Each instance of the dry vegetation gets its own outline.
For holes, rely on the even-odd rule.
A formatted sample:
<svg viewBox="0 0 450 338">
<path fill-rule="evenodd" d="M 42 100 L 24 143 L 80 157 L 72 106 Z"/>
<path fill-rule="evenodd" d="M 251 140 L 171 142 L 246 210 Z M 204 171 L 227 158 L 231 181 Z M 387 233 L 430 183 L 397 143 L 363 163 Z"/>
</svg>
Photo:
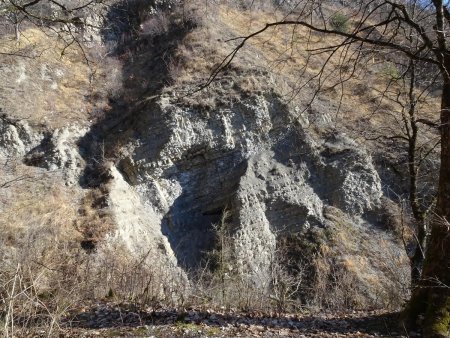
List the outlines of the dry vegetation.
<svg viewBox="0 0 450 338">
<path fill-rule="evenodd" d="M 320 49 L 339 44 L 342 38 L 326 36 L 316 33 L 310 33 L 305 28 L 296 26 L 279 26 L 265 32 L 248 41 L 245 47 L 237 55 L 226 72 L 219 75 L 214 89 L 207 89 L 184 98 L 191 104 L 195 101 L 208 101 L 208 90 L 214 90 L 218 87 L 227 92 L 228 96 L 239 98 L 242 93 L 271 90 L 268 85 L 261 84 L 260 75 L 267 77 L 272 87 L 294 106 L 309 107 L 308 112 L 313 115 L 319 114 L 324 110 L 336 115 L 334 122 L 338 128 L 348 128 L 356 132 L 354 135 L 364 142 L 359 125 L 362 120 L 365 126 L 384 135 L 401 126 L 401 121 L 394 115 L 401 109 L 395 101 L 404 84 L 396 78 L 399 74 L 400 70 L 395 63 L 395 57 L 384 56 L 372 50 L 367 50 L 361 61 L 361 67 L 354 69 L 351 62 L 360 56 L 357 49 L 346 49 L 332 56 L 325 67 L 323 62 L 330 55 Z M 188 94 L 204 83 L 214 69 L 232 50 L 241 41 L 235 37 L 245 36 L 264 27 L 266 23 L 276 21 L 283 17 L 283 12 L 267 5 L 249 10 L 222 4 L 210 9 L 196 6 L 192 0 L 191 9 L 195 17 L 201 17 L 200 28 L 189 32 L 179 45 L 171 64 L 176 86 L 179 92 Z M 429 93 L 419 103 L 417 109 L 422 117 L 436 120 L 440 104 L 437 93 Z M 317 96 L 313 95 L 317 87 L 322 90 Z"/>
<path fill-rule="evenodd" d="M 106 186 L 86 193 L 65 186 L 55 175 L 18 165 L 12 170 L 15 176 L 23 172 L 27 179 L 1 193 L 0 247 L 0 320 L 6 337 L 18 336 L 44 328 L 49 337 L 63 330 L 66 317 L 83 302 L 100 298 L 142 306 L 218 308 L 283 312 L 304 309 L 351 309 L 368 307 L 398 309 L 408 292 L 408 273 L 396 267 L 405 266 L 404 257 L 387 245 L 388 241 L 375 244 L 370 236 L 352 228 L 338 211 L 331 210 L 328 216 L 335 227 L 323 235 L 326 240 L 311 248 L 312 261 L 293 264 L 287 269 L 280 261 L 286 248 L 279 247 L 279 256 L 273 258 L 272 276 L 258 287 L 238 274 L 233 267 L 232 242 L 225 220 L 218 226 L 219 246 L 204 269 L 192 273 L 192 284 L 187 284 L 185 275 L 175 276 L 164 266 L 150 260 L 151 251 L 134 258 L 120 244 L 103 242 L 114 229 L 114 221 L 107 211 Z M 153 51 L 129 49 L 115 59 L 102 56 L 101 48 L 91 55 L 94 61 L 86 64 L 85 54 L 74 46 L 65 49 L 60 41 L 35 29 L 24 30 L 20 44 L 3 37 L 0 51 L 7 52 L 33 49 L 33 58 L 3 56 L 0 78 L 5 84 L 0 98 L 2 107 L 7 113 L 51 129 L 74 123 L 86 125 L 104 117 L 110 108 L 108 98 L 115 97 L 121 89 L 124 102 L 131 102 L 158 94 L 150 82 L 160 69 L 149 62 L 148 57 L 156 57 Z M 290 104 L 302 106 L 309 101 L 306 95 L 295 91 L 322 69 L 322 55 L 310 55 L 309 46 L 319 48 L 338 42 L 322 35 L 307 35 L 302 29 L 285 27 L 269 31 L 253 40 L 211 88 L 182 98 L 184 104 L 211 109 L 219 104 L 212 92 L 225 93 L 233 101 L 250 92 L 263 92 L 277 88 Z M 162 59 L 169 76 L 163 85 L 171 84 L 166 90 L 184 94 L 191 93 L 208 77 L 211 71 L 229 52 L 234 43 L 225 41 L 245 34 L 279 18 L 280 13 L 264 7 L 247 11 L 237 7 L 222 5 L 208 9 L 192 0 L 174 18 L 195 23 L 196 29 L 188 30 L 169 59 Z M 357 123 L 363 114 L 371 117 L 366 120 L 375 130 L 387 122 L 383 115 L 373 114 L 381 106 L 383 111 L 396 109 L 391 103 L 379 103 L 379 94 L 392 77 L 389 61 L 372 59 L 365 69 L 348 81 L 344 92 L 333 82 L 334 70 L 338 66 L 344 75 L 348 71 L 336 56 L 325 71 L 323 87 L 327 89 L 312 106 L 313 113 L 321 109 L 339 108 L 348 125 Z M 158 35 L 170 34 L 171 18 L 165 14 L 143 23 L 141 34 Z M 426 116 L 433 116 L 439 104 L 433 97 L 420 107 Z M 388 285 L 376 285 L 371 269 L 384 271 Z M 347 237 L 357 236 L 364 238 L 359 247 L 349 247 Z M 354 286 L 370 284 L 375 292 L 369 296 Z M 366 256 L 375 246 L 380 251 L 371 257 Z M 305 90 L 309 95 L 315 89 L 307 86 Z M 262 77 L 272 77 L 267 81 L 261 82 Z"/>
<path fill-rule="evenodd" d="M 75 43 L 69 46 L 54 33 L 36 28 L 30 28 L 23 31 L 19 42 L 12 37 L 3 36 L 0 45 L 0 53 L 11 53 L 12 55 L 1 54 L 0 79 L 4 84 L 0 98 L 0 103 L 4 112 L 19 119 L 26 119 L 33 125 L 44 126 L 50 129 L 59 128 L 68 124 L 89 125 L 99 112 L 108 109 L 108 97 L 112 96 L 120 84 L 120 65 L 110 58 L 103 56 L 105 52 L 99 45 L 91 49 L 81 50 Z M 93 60 L 88 64 L 86 58 Z"/>
<path fill-rule="evenodd" d="M 174 305 L 177 297 L 183 294 L 183 284 L 171 286 L 176 281 L 163 264 L 150 264 L 147 259 L 149 252 L 137 257 L 131 257 L 128 251 L 118 244 L 100 244 L 96 242 L 101 231 L 102 240 L 109 230 L 108 225 L 110 221 L 107 215 L 99 218 L 96 204 L 102 199 L 97 192 L 89 192 L 84 198 L 77 188 L 66 187 L 57 172 L 50 174 L 34 168 L 25 167 L 21 164 L 8 164 L 11 176 L 26 175 L 27 179 L 10 186 L 6 192 L 2 191 L 0 205 L 2 216 L 0 223 L 0 294 L 1 332 L 6 337 L 33 336 L 39 332 L 51 337 L 66 329 L 62 325 L 71 311 L 92 300 L 106 298 L 123 302 L 146 305 L 157 304 Z M 92 248 L 87 242 L 94 243 Z"/>
<path fill-rule="evenodd" d="M 1 238 L 1 251 L 2 267 L 0 271 L 2 327 L 7 337 L 43 332 L 50 337 L 70 330 L 70 320 L 89 304 L 99 299 L 137 309 L 146 308 L 180 309 L 193 308 L 203 311 L 216 309 L 280 314 L 292 311 L 320 312 L 324 309 L 341 310 L 368 308 L 398 309 L 407 292 L 405 271 L 397 268 L 405 265 L 396 260 L 403 256 L 390 251 L 393 245 L 380 246 L 377 252 L 373 254 L 375 235 L 364 233 L 363 229 L 355 230 L 338 210 L 331 210 L 328 216 L 336 228 L 320 233 L 313 244 L 309 235 L 299 236 L 301 242 L 295 247 L 284 247 L 282 239 L 271 267 L 271 276 L 257 285 L 237 272 L 233 256 L 233 243 L 226 217 L 217 226 L 217 249 L 212 252 L 203 268 L 190 273 L 191 280 L 188 284 L 185 274 L 176 275 L 170 267 L 152 258 L 156 256 L 151 251 L 131 256 L 128 250 L 117 242 L 98 243 L 92 248 L 79 246 L 87 234 L 75 228 L 87 214 L 86 223 L 97 229 L 104 225 L 90 218 L 89 207 L 100 197 L 94 194 L 81 198 L 73 190 L 55 182 L 53 178 L 42 176 L 38 185 L 34 180 L 25 186 L 34 188 L 27 193 L 16 194 L 25 187 L 19 186 L 9 191 L 11 195 L 2 205 Z M 358 285 L 369 285 L 377 273 L 369 270 L 375 268 L 385 272 L 387 279 L 392 281 L 387 285 L 372 285 L 373 295 L 366 295 L 367 288 L 356 289 Z M 361 247 L 349 247 L 345 236 L 362 236 Z M 85 206 L 81 216 L 77 209 L 81 200 Z M 298 260 L 299 251 L 303 256 L 305 260 Z M 365 270 L 367 275 L 359 276 Z"/>
</svg>

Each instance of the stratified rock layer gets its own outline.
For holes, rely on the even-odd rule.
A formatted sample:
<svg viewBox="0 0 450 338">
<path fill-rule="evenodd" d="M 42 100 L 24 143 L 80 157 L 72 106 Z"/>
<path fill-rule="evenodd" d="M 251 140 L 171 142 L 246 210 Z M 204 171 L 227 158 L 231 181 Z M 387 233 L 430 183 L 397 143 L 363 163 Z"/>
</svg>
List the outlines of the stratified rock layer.
<svg viewBox="0 0 450 338">
<path fill-rule="evenodd" d="M 378 206 L 382 195 L 380 181 L 369 155 L 354 142 L 343 135 L 331 134 L 319 141 L 315 140 L 313 132 L 305 128 L 293 118 L 289 110 L 275 94 L 251 96 L 211 112 L 183 108 L 171 102 L 171 97 L 164 97 L 141 113 L 126 133 L 133 136 L 128 141 L 129 155 L 120 160 L 118 168 L 126 180 L 138 194 L 147 211 L 137 218 L 127 218 L 127 226 L 147 224 L 167 240 L 180 266 L 190 268 L 199 264 L 205 253 L 213 248 L 215 243 L 215 227 L 225 210 L 231 211 L 235 256 L 241 269 L 253 276 L 267 273 L 276 245 L 276 235 L 285 232 L 299 232 L 310 227 L 324 227 L 323 205 L 335 206 L 352 216 L 361 215 Z M 134 241 L 147 241 L 145 236 Z M 116 213 L 120 225 L 121 213 Z"/>
</svg>

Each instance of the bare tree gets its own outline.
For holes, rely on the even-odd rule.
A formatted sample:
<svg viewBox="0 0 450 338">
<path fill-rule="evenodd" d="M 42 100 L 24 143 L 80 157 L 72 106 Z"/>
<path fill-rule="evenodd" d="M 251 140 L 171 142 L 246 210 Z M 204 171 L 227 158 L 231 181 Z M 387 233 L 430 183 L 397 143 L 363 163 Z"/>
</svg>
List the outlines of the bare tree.
<svg viewBox="0 0 450 338">
<path fill-rule="evenodd" d="M 401 107 L 401 120 L 403 124 L 403 140 L 406 142 L 408 163 L 409 193 L 409 202 L 415 222 L 415 231 L 414 238 L 415 246 L 410 256 L 411 270 L 411 280 L 414 288 L 419 281 L 425 257 L 427 233 L 427 219 L 434 204 L 433 199 L 426 201 L 426 196 L 421 196 L 421 192 L 419 186 L 421 178 L 421 170 L 424 169 L 428 156 L 434 151 L 439 144 L 441 140 L 427 140 L 421 144 L 419 144 L 420 131 L 423 126 L 434 127 L 434 123 L 425 119 L 419 119 L 418 102 L 426 92 L 424 91 L 417 93 L 416 83 L 416 61 L 410 60 L 408 69 L 409 77 L 407 85 L 406 98 L 406 104 L 402 104 L 398 98 L 397 101 Z"/>
<path fill-rule="evenodd" d="M 394 1 L 388 0 L 348 1 L 345 8 L 340 7 L 338 12 L 347 16 L 345 25 L 337 26 L 332 18 L 336 15 L 337 1 L 300 0 L 295 2 L 294 10 L 282 20 L 268 23 L 262 28 L 247 35 L 234 38 L 239 43 L 212 72 L 210 77 L 200 89 L 209 85 L 223 69 L 227 68 L 238 53 L 248 41 L 265 32 L 281 26 L 301 27 L 307 31 L 330 35 L 340 38 L 339 42 L 320 48 L 311 47 L 310 51 L 322 54 L 325 60 L 324 65 L 315 78 L 319 90 L 324 71 L 333 56 L 339 55 L 342 63 L 351 63 L 353 70 L 360 66 L 364 56 L 364 51 L 369 49 L 401 55 L 414 62 L 436 66 L 439 70 L 442 86 L 440 120 L 438 126 L 440 133 L 441 159 L 436 206 L 433 217 L 430 222 L 431 234 L 426 253 L 426 257 L 418 286 L 414 289 L 407 311 L 409 321 L 412 326 L 424 317 L 422 324 L 426 337 L 444 337 L 448 335 L 450 320 L 450 142 L 450 56 L 449 41 L 450 13 L 448 1 L 440 0 L 425 1 L 415 0 Z M 416 120 L 411 126 L 410 144 L 414 147 L 416 131 L 412 130 L 418 125 Z M 344 83 L 354 72 L 344 76 L 338 70 L 337 83 Z M 415 165 L 415 159 L 410 159 L 411 166 Z M 416 199 L 413 191 L 412 202 Z M 412 166 L 412 174 L 417 170 Z"/>
<path fill-rule="evenodd" d="M 88 22 L 87 17 L 94 14 L 101 15 L 98 10 L 103 5 L 114 4 L 114 0 L 52 0 L 0 0 L 0 20 L 14 27 L 15 37 L 18 42 L 21 38 L 21 26 L 31 27 L 35 27 L 46 32 L 53 32 L 63 41 L 65 46 L 61 52 L 63 56 L 66 49 L 72 45 L 77 46 L 84 52 L 82 31 L 87 27 L 98 29 L 103 27 L 95 26 L 92 22 Z M 19 52 L 15 53 L 10 53 L 0 52 L 2 54 L 13 55 L 23 57 L 30 57 Z M 86 62 L 89 61 L 85 53 Z"/>
<path fill-rule="evenodd" d="M 406 250 L 410 259 L 412 288 L 419 282 L 425 256 L 427 234 L 427 224 L 435 202 L 435 182 L 430 182 L 430 175 L 435 173 L 435 161 L 440 143 L 440 138 L 438 134 L 438 123 L 423 111 L 425 106 L 433 100 L 431 92 L 435 78 L 429 68 L 426 75 L 420 69 L 422 65 L 414 60 L 406 59 L 395 62 L 395 71 L 391 74 L 387 86 L 382 91 L 372 88 L 380 96 L 379 101 L 369 118 L 375 115 L 381 116 L 384 122 L 382 126 L 375 128 L 364 128 L 362 132 L 364 139 L 373 142 L 384 150 L 378 155 L 390 162 L 390 166 L 396 166 L 396 172 L 406 172 L 406 181 L 408 210 L 413 220 L 412 228 L 413 234 L 409 241 L 405 236 L 404 229 L 401 231 Z M 397 197 L 403 199 L 404 188 L 395 188 Z M 419 81 L 421 76 L 432 78 L 425 81 Z M 384 101 L 389 105 L 387 110 L 383 105 Z M 391 157 L 399 158 L 394 164 Z"/>
</svg>

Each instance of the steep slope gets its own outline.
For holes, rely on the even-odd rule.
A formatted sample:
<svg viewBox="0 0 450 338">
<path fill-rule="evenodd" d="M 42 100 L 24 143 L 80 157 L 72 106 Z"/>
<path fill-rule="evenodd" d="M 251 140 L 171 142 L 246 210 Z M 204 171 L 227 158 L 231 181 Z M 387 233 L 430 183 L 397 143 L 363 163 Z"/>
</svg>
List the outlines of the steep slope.
<svg viewBox="0 0 450 338">
<path fill-rule="evenodd" d="M 333 132 L 323 139 L 315 139 L 316 135 L 294 120 L 288 108 L 275 93 L 245 97 L 208 113 L 200 109 L 187 109 L 174 104 L 170 96 L 164 95 L 133 118 L 134 122 L 125 133 L 134 136 L 127 142 L 125 155 L 118 159 L 111 190 L 112 210 L 119 225 L 118 233 L 129 234 L 143 227 L 155 229 L 155 236 L 123 237 L 131 251 L 139 243 L 143 248 L 159 238 L 168 238 L 161 255 L 175 256 L 179 266 L 189 270 L 198 266 L 215 247 L 217 226 L 225 211 L 231 213 L 230 225 L 233 233 L 232 238 L 237 269 L 262 286 L 270 285 L 270 269 L 279 246 L 276 241 L 285 236 L 305 233 L 313 229 L 333 233 L 336 229 L 324 214 L 324 208 L 333 207 L 343 211 L 350 227 L 358 229 L 354 238 L 347 238 L 348 246 L 358 246 L 364 233 L 361 229 L 362 216 L 371 211 L 380 210 L 382 194 L 380 180 L 369 155 L 346 136 Z M 144 205 L 147 211 L 132 217 L 122 213 L 122 206 L 131 195 L 118 196 L 114 182 L 124 179 L 129 189 L 138 195 L 139 202 L 133 202 L 133 206 Z M 390 282 L 377 268 L 367 268 L 373 278 L 382 280 L 381 284 Z M 365 254 L 373 255 L 373 262 L 384 259 L 384 252 L 376 252 L 366 247 Z M 376 236 L 385 237 L 382 231 L 365 222 L 364 227 Z M 392 239 L 387 241 L 389 250 L 401 254 Z"/>
<path fill-rule="evenodd" d="M 214 254 L 224 248 L 218 237 L 223 227 L 227 228 L 227 244 L 231 249 L 226 276 L 236 276 L 263 293 L 272 303 L 274 285 L 281 275 L 275 275 L 275 264 L 281 264 L 284 276 L 298 276 L 299 266 L 293 267 L 293 260 L 309 273 L 293 296 L 300 303 L 317 301 L 318 306 L 379 307 L 398 307 L 408 283 L 408 259 L 397 238 L 387 230 L 389 216 L 379 175 L 367 149 L 335 126 L 334 109 L 341 105 L 339 95 L 331 89 L 312 102 L 309 97 L 315 91 L 308 87 L 296 98 L 287 97 L 281 82 L 295 81 L 292 69 L 301 68 L 303 51 L 286 63 L 287 67 L 274 73 L 266 61 L 281 51 L 278 37 L 266 43 L 259 41 L 243 53 L 242 57 L 204 91 L 193 92 L 228 51 L 222 40 L 238 35 L 274 15 L 267 12 L 249 12 L 234 6 L 218 5 L 216 13 L 205 12 L 194 2 L 193 7 L 179 7 L 173 2 L 120 2 L 108 9 L 104 30 L 91 32 L 102 38 L 111 56 L 100 60 L 95 71 L 83 67 L 78 54 L 74 65 L 58 63 L 66 72 L 55 72 L 50 81 L 46 72 L 40 77 L 30 71 L 34 82 L 22 88 L 21 63 L 10 67 L 20 80 L 13 91 L 29 89 L 56 95 L 60 117 L 52 121 L 47 105 L 36 105 L 36 110 L 28 122 L 22 120 L 27 114 L 12 100 L 5 101 L 6 114 L 0 121 L 0 153 L 5 159 L 12 157 L 38 173 L 60 173 L 57 183 L 71 194 L 78 209 L 66 222 L 78 235 L 66 241 L 83 248 L 71 251 L 91 297 L 120 294 L 125 299 L 181 303 L 190 285 L 194 289 L 195 271 L 213 265 Z M 58 75 L 82 72 L 79 88 L 71 93 Z M 354 110 L 363 98 L 356 97 L 342 107 Z M 48 61 L 38 59 L 26 68 L 34 71 Z M 284 31 L 276 31 L 275 36 L 283 36 Z M 76 106 L 82 113 L 73 114 Z M 307 69 L 305 77 L 315 70 Z M 247 23 L 247 14 L 254 22 Z M 314 37 L 325 44 L 323 37 Z M 345 289 L 345 297 L 338 293 Z"/>
<path fill-rule="evenodd" d="M 381 302 L 376 295 L 391 287 L 391 276 L 376 263 L 391 255 L 398 257 L 402 278 L 407 274 L 407 259 L 395 240 L 386 234 L 382 224 L 371 217 L 374 213 L 383 214 L 381 183 L 370 156 L 364 148 L 343 134 L 328 128 L 326 120 L 309 121 L 307 116 L 299 114 L 305 101 L 296 101 L 296 105 L 283 103 L 283 97 L 275 90 L 277 83 L 264 72 L 252 70 L 254 60 L 248 55 L 246 64 L 231 70 L 209 88 L 207 94 L 183 94 L 198 84 L 197 78 L 187 77 L 183 68 L 177 74 L 181 77 L 173 85 L 167 84 L 163 87 L 151 82 L 136 90 L 136 80 L 126 83 L 125 91 L 131 95 L 140 94 L 122 116 L 99 122 L 97 130 L 87 142 L 97 149 L 102 142 L 115 151 L 113 155 L 110 202 L 112 214 L 118 225 L 116 239 L 122 239 L 131 252 L 142 253 L 143 248 L 160 247 L 153 252 L 163 260 L 170 259 L 187 272 L 199 267 L 216 247 L 218 226 L 224 212 L 232 213 L 229 222 L 235 269 L 261 287 L 266 288 L 271 284 L 271 268 L 284 238 L 299 236 L 309 239 L 294 250 L 304 251 L 308 261 L 312 262 L 324 238 L 330 247 L 334 247 L 333 241 L 343 229 L 335 226 L 324 211 L 332 207 L 342 211 L 342 221 L 353 235 L 345 238 L 350 243 L 326 254 L 323 261 L 351 274 L 366 276 L 360 279 L 362 294 L 357 296 L 361 304 Z M 163 56 L 180 67 L 196 67 L 183 58 L 187 45 L 210 26 L 204 22 L 199 26 L 179 22 L 175 13 L 167 29 L 151 39 L 144 35 L 135 43 L 141 46 L 127 70 L 129 77 L 139 76 L 144 81 L 146 73 L 156 79 L 174 76 L 172 68 L 157 68 Z M 359 242 L 364 242 L 364 228 L 385 243 L 386 251 L 371 250 L 369 245 L 360 246 Z M 363 263 L 352 262 L 358 249 L 371 258 Z M 333 106 L 333 97 L 323 96 L 322 108 Z M 136 209 L 124 212 L 127 198 Z M 246 82 L 250 75 L 252 83 L 250 88 Z M 191 61 L 199 61 L 195 55 Z M 311 244 L 315 249 L 307 251 Z"/>
</svg>

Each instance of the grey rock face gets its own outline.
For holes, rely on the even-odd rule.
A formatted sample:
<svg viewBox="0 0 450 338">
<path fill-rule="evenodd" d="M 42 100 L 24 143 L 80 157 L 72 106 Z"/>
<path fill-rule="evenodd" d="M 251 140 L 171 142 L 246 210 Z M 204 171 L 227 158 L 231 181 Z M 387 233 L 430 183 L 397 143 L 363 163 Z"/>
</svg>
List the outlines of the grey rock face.
<svg viewBox="0 0 450 338">
<path fill-rule="evenodd" d="M 149 207 L 143 204 L 139 194 L 126 183 L 120 173 L 115 168 L 111 168 L 113 179 L 110 189 L 109 200 L 111 208 L 114 212 L 117 227 L 117 231 L 109 238 L 109 242 L 116 242 L 123 243 L 132 254 L 143 256 L 148 255 L 150 251 L 153 260 L 159 259 L 162 267 L 175 270 L 176 260 L 166 237 L 162 235 L 160 226 L 161 216 Z"/>
<path fill-rule="evenodd" d="M 285 232 L 299 232 L 307 227 L 324 227 L 323 206 L 328 205 L 336 206 L 351 215 L 360 215 L 377 205 L 381 196 L 380 182 L 369 155 L 355 143 L 342 135 L 335 135 L 325 141 L 315 141 L 311 133 L 294 120 L 288 108 L 282 104 L 276 95 L 261 95 L 248 98 L 227 107 L 218 108 L 212 115 L 200 110 L 184 109 L 172 103 L 170 97 L 164 97 L 141 115 L 132 127 L 134 138 L 129 144 L 129 155 L 120 161 L 118 168 L 147 211 L 148 219 L 143 218 L 138 222 L 152 225 L 169 242 L 166 251 L 172 251 L 180 266 L 187 268 L 194 267 L 215 244 L 215 227 L 225 209 L 231 211 L 235 254 L 240 269 L 256 278 L 267 273 L 276 245 L 277 234 Z"/>
<path fill-rule="evenodd" d="M 37 145 L 42 137 L 40 134 L 34 132 L 26 122 L 22 120 L 15 120 L 5 116 L 0 116 L 0 157 L 22 156 L 33 147 Z"/>
<path fill-rule="evenodd" d="M 42 132 L 38 132 L 32 129 L 26 121 L 9 118 L 5 116 L 0 117 L 0 156 L 5 158 L 14 157 L 24 160 L 25 164 L 40 167 L 54 171 L 59 171 L 64 177 L 67 184 L 70 185 L 77 183 L 80 174 L 84 167 L 84 161 L 78 151 L 77 142 L 88 130 L 74 126 L 70 126 L 55 130 L 50 134 L 46 135 Z"/>
<path fill-rule="evenodd" d="M 369 155 L 358 145 L 344 135 L 333 134 L 324 139 L 318 138 L 293 117 L 289 109 L 274 94 L 249 96 L 239 102 L 218 108 L 213 113 L 198 109 L 187 109 L 173 103 L 171 96 L 165 96 L 135 117 L 126 133 L 133 136 L 126 145 L 127 152 L 111 170 L 110 206 L 118 228 L 112 240 L 121 240 L 132 253 L 141 254 L 148 248 L 167 266 L 195 267 L 215 245 L 217 226 L 225 210 L 230 211 L 234 253 L 239 270 L 260 281 L 268 272 L 277 244 L 278 235 L 286 233 L 299 233 L 311 227 L 323 227 L 327 224 L 322 213 L 325 206 L 337 207 L 350 216 L 358 216 L 377 207 L 382 196 L 380 182 Z M 58 129 L 45 136 L 33 132 L 26 123 L 10 121 L 4 118 L 0 122 L 1 129 L 0 153 L 23 156 L 27 164 L 62 172 L 68 185 L 76 183 L 85 165 L 76 143 L 88 132 L 75 126 Z"/>
<path fill-rule="evenodd" d="M 264 151 L 249 158 L 247 171 L 241 178 L 235 201 L 235 208 L 237 215 L 237 221 L 239 229 L 236 234 L 236 254 L 239 264 L 244 267 L 244 271 L 250 272 L 257 275 L 266 274 L 276 246 L 276 237 L 277 233 L 298 232 L 311 226 L 321 226 L 323 222 L 322 210 L 323 203 L 308 183 L 309 175 L 308 169 L 301 162 L 297 164 L 292 161 L 286 165 L 275 160 L 273 151 Z"/>
<path fill-rule="evenodd" d="M 24 158 L 26 164 L 44 168 L 54 171 L 60 171 L 68 185 L 72 185 L 77 183 L 80 174 L 84 167 L 84 161 L 78 151 L 77 142 L 87 131 L 87 129 L 83 129 L 76 126 L 70 126 L 54 130 L 51 134 L 42 139 L 41 143 L 29 151 Z"/>
<path fill-rule="evenodd" d="M 335 206 L 352 215 L 360 215 L 367 211 L 374 209 L 380 202 L 380 198 L 382 197 L 381 182 L 374 166 L 371 158 L 364 149 L 357 145 L 356 142 L 341 134 L 342 135 L 333 135 L 324 143 L 324 149 L 321 154 L 325 165 L 323 176 L 328 183 L 325 187 L 325 194 L 331 205 Z"/>
</svg>

